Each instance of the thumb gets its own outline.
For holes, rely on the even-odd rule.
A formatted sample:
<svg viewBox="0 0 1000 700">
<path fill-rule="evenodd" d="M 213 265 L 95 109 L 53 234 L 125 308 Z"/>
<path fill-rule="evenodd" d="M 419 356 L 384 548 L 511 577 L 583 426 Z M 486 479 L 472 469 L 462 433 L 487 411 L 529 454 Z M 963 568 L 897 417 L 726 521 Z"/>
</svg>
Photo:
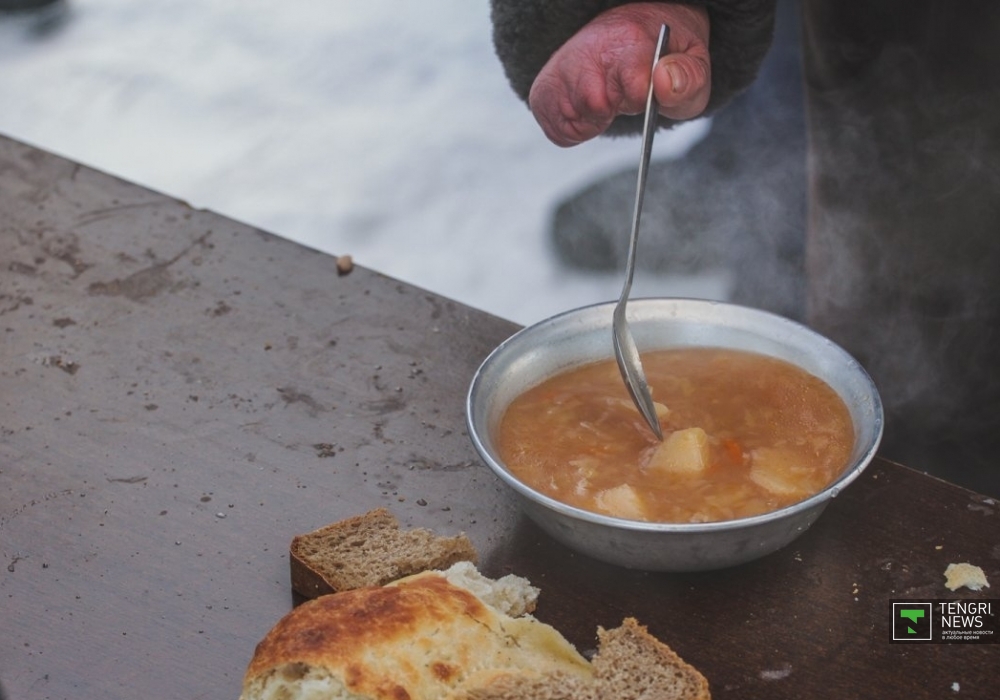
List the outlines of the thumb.
<svg viewBox="0 0 1000 700">
<path fill-rule="evenodd" d="M 666 117 L 677 120 L 691 119 L 700 115 L 707 106 L 711 91 L 710 63 L 690 54 L 678 53 L 666 56 L 659 61 L 653 76 L 654 95 L 659 106 L 659 112 Z"/>
</svg>

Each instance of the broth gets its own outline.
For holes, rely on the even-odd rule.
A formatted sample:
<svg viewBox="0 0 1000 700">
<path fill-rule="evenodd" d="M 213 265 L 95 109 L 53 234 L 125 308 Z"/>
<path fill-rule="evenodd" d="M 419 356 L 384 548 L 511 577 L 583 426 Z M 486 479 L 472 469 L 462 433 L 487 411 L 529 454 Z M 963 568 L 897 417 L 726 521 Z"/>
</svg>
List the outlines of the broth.
<svg viewBox="0 0 1000 700">
<path fill-rule="evenodd" d="M 643 353 L 643 364 L 664 432 L 662 444 L 654 436 L 629 397 L 614 359 L 577 367 L 547 380 L 516 397 L 503 416 L 498 435 L 498 452 L 512 473 L 536 490 L 565 503 L 588 510 L 624 518 L 658 522 L 706 522 L 745 517 L 774 510 L 820 492 L 846 468 L 855 438 L 852 421 L 845 403 L 827 383 L 788 362 L 751 352 L 714 348 L 682 348 Z"/>
</svg>

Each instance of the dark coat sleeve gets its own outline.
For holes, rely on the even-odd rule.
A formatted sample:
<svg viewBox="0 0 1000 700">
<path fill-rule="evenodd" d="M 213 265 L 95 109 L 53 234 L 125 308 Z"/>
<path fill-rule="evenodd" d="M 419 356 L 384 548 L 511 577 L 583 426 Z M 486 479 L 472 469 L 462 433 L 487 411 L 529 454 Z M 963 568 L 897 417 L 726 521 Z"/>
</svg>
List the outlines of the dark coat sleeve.
<svg viewBox="0 0 1000 700">
<path fill-rule="evenodd" d="M 574 34 L 598 14 L 613 7 L 626 4 L 627 0 L 491 0 L 494 47 L 508 78 L 516 94 L 526 101 L 534 79 L 554 52 Z M 776 0 L 682 0 L 683 4 L 701 5 L 707 8 L 710 20 L 709 46 L 712 64 L 712 92 L 705 114 L 709 114 L 723 106 L 752 82 L 771 43 Z M 634 133 L 641 130 L 641 116 L 617 118 L 608 130 L 608 134 Z M 671 121 L 661 117 L 661 125 L 670 125 Z"/>
</svg>

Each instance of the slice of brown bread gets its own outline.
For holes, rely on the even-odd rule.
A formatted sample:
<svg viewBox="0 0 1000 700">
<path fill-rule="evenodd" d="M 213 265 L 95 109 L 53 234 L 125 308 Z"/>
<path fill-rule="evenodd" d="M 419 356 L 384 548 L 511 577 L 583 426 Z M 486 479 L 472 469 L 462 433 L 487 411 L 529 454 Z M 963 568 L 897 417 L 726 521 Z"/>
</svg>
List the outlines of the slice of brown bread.
<svg viewBox="0 0 1000 700">
<path fill-rule="evenodd" d="M 309 599 L 331 593 L 369 586 L 380 586 L 406 576 L 428 570 L 445 569 L 459 561 L 478 562 L 477 553 L 468 537 L 462 534 L 451 537 L 442 536 L 425 529 L 401 529 L 397 519 L 384 507 L 328 525 L 312 532 L 295 536 L 290 544 L 290 568 L 292 589 L 299 595 Z"/>
<path fill-rule="evenodd" d="M 626 618 L 620 627 L 610 630 L 598 628 L 599 648 L 592 661 L 593 679 L 569 677 L 558 672 L 537 674 L 507 673 L 499 675 L 486 685 L 468 691 L 462 700 L 624 700 L 710 700 L 708 681 L 696 669 L 685 662 L 665 644 L 652 635 L 633 618 Z"/>
<path fill-rule="evenodd" d="M 633 618 L 626 618 L 620 626 L 609 631 L 598 627 L 599 649 L 592 661 L 598 688 L 597 697 L 612 697 L 625 700 L 708 700 L 710 696 L 708 682 L 702 674 L 684 661 L 669 647 L 651 634 Z"/>
</svg>

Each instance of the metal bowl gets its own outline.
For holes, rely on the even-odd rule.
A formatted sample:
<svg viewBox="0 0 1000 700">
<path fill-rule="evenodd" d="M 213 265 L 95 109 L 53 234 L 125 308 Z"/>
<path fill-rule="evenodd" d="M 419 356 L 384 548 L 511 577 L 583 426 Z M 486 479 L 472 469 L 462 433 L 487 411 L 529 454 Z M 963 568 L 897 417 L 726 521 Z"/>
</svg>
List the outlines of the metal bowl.
<svg viewBox="0 0 1000 700">
<path fill-rule="evenodd" d="M 856 434 L 848 468 L 819 494 L 787 507 L 752 517 L 705 523 L 654 523 L 617 518 L 573 507 L 535 491 L 510 472 L 500 458 L 494 439 L 507 406 L 520 394 L 553 375 L 582 364 L 613 358 L 611 322 L 614 303 L 599 304 L 565 312 L 517 332 L 493 351 L 475 373 L 467 397 L 467 420 L 471 438 L 482 459 L 518 496 L 524 512 L 552 537 L 574 550 L 612 564 L 649 571 L 702 571 L 734 566 L 767 555 L 790 543 L 810 526 L 837 494 L 855 480 L 871 461 L 883 434 L 883 409 L 877 389 L 861 365 L 836 344 L 804 326 L 777 315 L 736 305 L 702 300 L 661 298 L 631 300 L 628 307 L 631 330 L 641 351 L 681 347 L 719 347 L 751 351 L 786 360 L 823 379 L 840 395 L 849 409 Z"/>
</svg>

